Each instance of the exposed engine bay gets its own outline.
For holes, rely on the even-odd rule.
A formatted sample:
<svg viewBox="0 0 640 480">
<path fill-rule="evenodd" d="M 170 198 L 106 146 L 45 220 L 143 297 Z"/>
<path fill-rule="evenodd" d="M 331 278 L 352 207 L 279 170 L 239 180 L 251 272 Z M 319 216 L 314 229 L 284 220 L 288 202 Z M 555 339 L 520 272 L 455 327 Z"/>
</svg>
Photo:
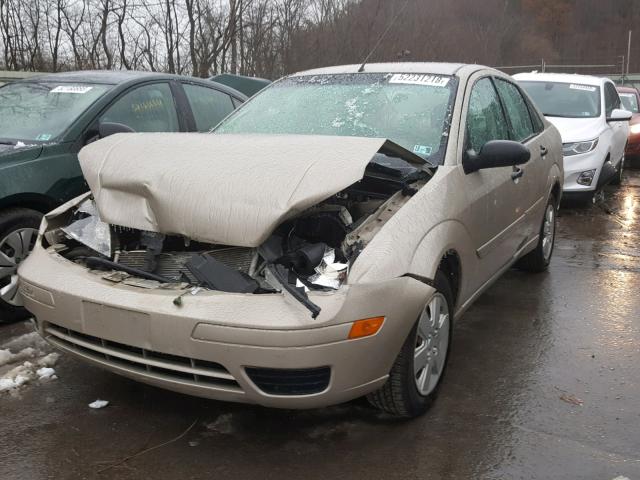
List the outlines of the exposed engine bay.
<svg viewBox="0 0 640 480">
<path fill-rule="evenodd" d="M 279 225 L 262 245 L 256 248 L 219 245 L 196 242 L 184 237 L 123 227 L 102 222 L 92 196 L 57 220 L 45 236 L 45 240 L 58 254 L 99 274 L 107 281 L 149 289 L 160 288 L 191 292 L 201 289 L 248 294 L 267 294 L 285 291 L 306 306 L 315 318 L 321 310 L 308 299 L 307 292 L 312 290 L 331 291 L 339 289 L 346 280 L 350 267 L 377 231 L 428 181 L 432 174 L 427 166 L 414 164 L 392 155 L 377 153 L 368 165 L 361 180 L 336 194 Z M 173 303 L 181 305 L 183 293 Z"/>
</svg>

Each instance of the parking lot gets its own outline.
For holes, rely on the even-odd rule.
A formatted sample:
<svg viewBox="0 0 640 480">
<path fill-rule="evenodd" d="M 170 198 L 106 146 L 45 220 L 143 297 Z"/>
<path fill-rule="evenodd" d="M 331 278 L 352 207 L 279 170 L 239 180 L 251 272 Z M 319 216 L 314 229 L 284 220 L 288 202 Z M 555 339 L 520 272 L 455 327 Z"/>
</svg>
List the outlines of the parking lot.
<svg viewBox="0 0 640 480">
<path fill-rule="evenodd" d="M 608 189 L 604 202 L 588 208 L 565 208 L 561 211 L 555 255 L 549 273 L 531 276 L 513 269 L 500 279 L 455 325 L 451 363 L 438 400 L 430 413 L 414 421 L 399 422 L 378 413 L 362 401 L 315 411 L 282 411 L 196 399 L 141 385 L 63 356 L 55 367 L 58 379 L 27 384 L 12 394 L 0 394 L 0 478 L 24 479 L 145 478 L 323 478 L 489 478 L 613 479 L 617 477 L 640 478 L 640 384 L 639 261 L 640 171 L 628 171 L 621 189 Z M 30 332 L 28 323 L 0 327 L 0 348 Z M 88 404 L 97 399 L 109 400 L 108 408 L 90 410 Z"/>
</svg>

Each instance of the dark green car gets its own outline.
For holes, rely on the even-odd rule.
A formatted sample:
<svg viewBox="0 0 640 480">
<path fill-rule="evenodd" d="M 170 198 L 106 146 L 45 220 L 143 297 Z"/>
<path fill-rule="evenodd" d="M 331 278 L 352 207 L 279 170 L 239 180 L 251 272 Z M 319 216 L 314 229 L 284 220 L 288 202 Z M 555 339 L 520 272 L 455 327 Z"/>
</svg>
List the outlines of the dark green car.
<svg viewBox="0 0 640 480">
<path fill-rule="evenodd" d="M 142 132 L 207 132 L 248 97 L 238 91 L 211 81 L 172 75 L 137 72 L 85 71 L 38 76 L 0 87 L 0 321 L 10 321 L 23 315 L 17 287 L 17 266 L 26 258 L 34 243 L 42 215 L 87 190 L 77 158 L 77 153 L 85 145 L 112 133 L 129 131 Z"/>
</svg>

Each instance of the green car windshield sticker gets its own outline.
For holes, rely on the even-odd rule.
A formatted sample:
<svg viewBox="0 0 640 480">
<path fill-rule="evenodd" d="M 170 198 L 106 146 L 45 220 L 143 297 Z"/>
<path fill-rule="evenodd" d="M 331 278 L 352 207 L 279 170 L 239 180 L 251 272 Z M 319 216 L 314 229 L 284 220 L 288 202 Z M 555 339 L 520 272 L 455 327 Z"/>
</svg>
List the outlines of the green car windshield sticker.
<svg viewBox="0 0 640 480">
<path fill-rule="evenodd" d="M 420 155 L 430 155 L 432 152 L 432 148 L 431 146 L 419 145 L 414 145 L 413 149 L 413 153 Z"/>
</svg>

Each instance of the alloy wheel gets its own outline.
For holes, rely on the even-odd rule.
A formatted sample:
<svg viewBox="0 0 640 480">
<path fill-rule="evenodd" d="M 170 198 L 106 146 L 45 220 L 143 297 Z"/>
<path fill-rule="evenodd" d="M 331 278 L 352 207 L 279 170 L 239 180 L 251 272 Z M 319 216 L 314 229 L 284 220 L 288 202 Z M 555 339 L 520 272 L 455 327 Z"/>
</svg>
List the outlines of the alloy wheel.
<svg viewBox="0 0 640 480">
<path fill-rule="evenodd" d="M 550 258 L 552 253 L 555 233 L 555 207 L 551 202 L 547 207 L 545 214 L 544 224 L 543 227 L 542 250 L 545 261 L 548 261 Z"/>
<path fill-rule="evenodd" d="M 37 236 L 37 230 L 30 228 L 23 228 L 12 232 L 3 239 L 0 240 L 0 300 L 12 306 L 18 307 L 22 306 L 22 302 L 18 293 L 18 278 L 17 271 L 19 266 L 28 256 L 34 247 Z"/>
<path fill-rule="evenodd" d="M 414 371 L 416 386 L 420 395 L 427 396 L 432 392 L 438 384 L 444 368 L 449 345 L 450 316 L 447 300 L 441 293 L 437 292 L 427 305 L 418 322 L 416 344 L 414 355 Z"/>
</svg>

